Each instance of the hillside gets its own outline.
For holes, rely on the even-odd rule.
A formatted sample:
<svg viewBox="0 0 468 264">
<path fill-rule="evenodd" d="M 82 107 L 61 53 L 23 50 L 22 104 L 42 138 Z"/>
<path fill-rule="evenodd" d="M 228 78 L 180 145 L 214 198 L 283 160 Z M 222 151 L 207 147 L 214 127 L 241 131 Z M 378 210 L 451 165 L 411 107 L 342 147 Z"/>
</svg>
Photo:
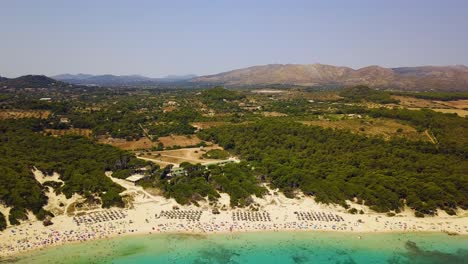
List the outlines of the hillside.
<svg viewBox="0 0 468 264">
<path fill-rule="evenodd" d="M 64 86 L 69 85 L 57 80 L 41 75 L 26 75 L 16 78 L 0 80 L 0 87 L 15 88 L 44 88 Z"/>
<path fill-rule="evenodd" d="M 192 82 L 203 83 L 223 84 L 227 86 L 281 85 L 319 86 L 325 85 L 334 86 L 346 86 L 364 84 L 376 88 L 383 88 L 405 90 L 436 90 L 453 91 L 468 90 L 468 67 L 464 66 L 446 66 L 442 67 L 430 66 L 416 67 L 386 68 L 378 66 L 372 66 L 361 68 L 356 70 L 348 67 L 341 67 L 329 65 L 317 64 L 299 65 L 301 64 L 270 64 L 272 65 L 255 66 L 226 72 L 213 75 L 203 76 L 192 79 Z"/>
</svg>

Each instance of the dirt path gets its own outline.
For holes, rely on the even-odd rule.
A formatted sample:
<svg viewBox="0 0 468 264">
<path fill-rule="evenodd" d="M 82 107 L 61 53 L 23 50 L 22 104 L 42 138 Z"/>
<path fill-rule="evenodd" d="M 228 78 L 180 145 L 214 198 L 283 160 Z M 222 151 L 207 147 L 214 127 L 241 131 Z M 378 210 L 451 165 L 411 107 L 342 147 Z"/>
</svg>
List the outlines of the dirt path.
<svg viewBox="0 0 468 264">
<path fill-rule="evenodd" d="M 106 172 L 106 176 L 107 176 L 115 183 L 125 188 L 126 190 L 122 193 L 125 194 L 136 193 L 134 194 L 142 193 L 146 196 L 148 196 L 144 198 L 148 198 L 151 200 L 157 203 L 159 199 L 149 193 L 143 189 L 143 187 L 135 185 L 122 179 L 114 178 L 111 173 Z"/>
<path fill-rule="evenodd" d="M 69 199 L 67 204 L 66 205 L 64 209 L 64 214 L 67 214 L 69 210 L 69 207 L 76 202 L 83 198 L 83 197 L 78 194 L 73 194 L 73 196 Z"/>
<path fill-rule="evenodd" d="M 427 128 L 424 132 L 424 133 L 429 139 L 433 144 L 437 144 L 437 138 L 436 140 L 435 136 L 431 135 L 431 134 Z"/>
<path fill-rule="evenodd" d="M 136 157 L 139 159 L 150 161 L 159 163 L 170 164 L 175 165 L 177 164 L 165 161 L 155 159 L 142 157 Z"/>
<path fill-rule="evenodd" d="M 140 122 L 139 125 L 142 130 L 144 135 L 152 141 L 153 140 L 153 136 L 149 134 L 149 133 L 148 129 L 145 129 L 141 124 Z"/>
<path fill-rule="evenodd" d="M 179 159 L 185 161 L 193 162 L 198 163 L 203 163 L 216 161 L 218 160 L 202 159 L 204 160 L 198 159 L 196 159 L 184 157 L 172 155 L 161 154 L 160 158 L 161 157 L 165 157 Z"/>
</svg>

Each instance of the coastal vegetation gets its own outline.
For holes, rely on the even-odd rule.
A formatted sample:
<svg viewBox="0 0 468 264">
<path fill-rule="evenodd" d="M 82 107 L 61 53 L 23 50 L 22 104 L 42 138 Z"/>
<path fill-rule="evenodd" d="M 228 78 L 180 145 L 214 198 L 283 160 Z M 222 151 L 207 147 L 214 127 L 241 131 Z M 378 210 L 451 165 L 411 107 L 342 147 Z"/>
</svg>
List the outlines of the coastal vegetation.
<svg viewBox="0 0 468 264">
<path fill-rule="evenodd" d="M 398 212 L 406 205 L 423 214 L 435 215 L 437 207 L 451 213 L 458 207 L 467 209 L 466 196 L 468 191 L 467 160 L 444 147 L 422 142 L 412 142 L 402 139 L 387 141 L 377 138 L 369 138 L 342 131 L 309 127 L 293 122 L 285 122 L 270 120 L 266 120 L 255 123 L 243 125 L 209 128 L 199 135 L 205 140 L 211 140 L 251 163 L 262 176 L 292 198 L 298 189 L 309 195 L 314 195 L 317 201 L 327 203 L 336 203 L 345 206 L 345 199 L 364 204 L 379 212 L 393 211 Z"/>
<path fill-rule="evenodd" d="M 41 123 L 38 119 L 25 119 L 21 120 L 5 120 L 0 123 L 0 166 L 2 173 L 0 180 L 0 201 L 7 206 L 12 208 L 9 215 L 10 224 L 18 224 L 20 220 L 27 219 L 27 210 L 33 212 L 39 220 L 51 214 L 43 209 L 48 200 L 45 194 L 45 187 L 35 180 L 31 170 L 36 168 L 49 175 L 55 172 L 60 174 L 60 179 L 64 181 L 63 185 L 54 189 L 57 194 L 62 193 L 68 198 L 76 193 L 86 197 L 100 197 L 103 207 L 118 206 L 123 206 L 122 197 L 118 194 L 123 191 L 122 187 L 112 182 L 110 178 L 106 177 L 104 172 L 112 170 L 117 172 L 126 169 L 133 169 L 145 164 L 145 162 L 138 160 L 131 154 L 110 146 L 97 144 L 85 138 L 76 136 L 51 137 L 36 133 L 42 130 Z"/>
<path fill-rule="evenodd" d="M 230 90 L 220 87 L 197 90 L 169 90 L 121 88 L 115 89 L 89 87 L 64 90 L 42 89 L 34 91 L 18 89 L 0 96 L 1 121 L 0 165 L 5 172 L 0 178 L 0 200 L 11 209 L 7 218 L 14 224 L 25 218 L 28 210 L 42 220 L 52 214 L 42 209 L 47 202 L 46 186 L 69 197 L 76 193 L 88 198 L 97 198 L 104 207 L 123 206 L 123 201 L 119 194 L 123 189 L 104 175 L 104 171 L 112 171 L 115 178 L 124 179 L 133 174 L 136 168 L 149 164 L 135 158 L 137 156 L 151 160 L 165 160 L 160 169 L 155 164 L 146 172 L 145 179 L 138 183 L 145 187 L 158 188 L 165 197 L 172 197 L 182 204 L 197 204 L 203 199 L 214 201 L 220 198 L 220 193 L 229 194 L 232 206 L 248 206 L 253 203 L 253 196 L 262 196 L 266 190 L 262 185 L 267 184 L 277 187 L 289 197 L 294 197 L 299 190 L 316 198 L 318 202 L 345 204 L 346 200 L 362 203 L 377 211 L 396 213 L 407 205 L 415 209 L 418 216 L 436 214 L 438 207 L 453 215 L 457 208 L 467 208 L 467 167 L 468 139 L 463 136 L 468 128 L 468 120 L 455 115 L 438 113 L 428 109 L 414 110 L 406 109 L 390 96 L 396 93 L 371 89 L 365 85 L 317 92 L 308 89 L 294 88 L 263 93 L 240 89 Z M 187 147 L 200 147 L 217 143 L 225 149 L 198 150 L 197 158 L 189 164 L 184 154 L 166 153 L 168 157 L 159 156 L 158 152 Z M 35 167 L 48 174 L 59 172 L 63 184 L 37 182 L 30 171 Z M 221 166 L 195 164 L 206 159 L 224 159 L 237 155 L 243 162 Z M 180 164 L 186 173 L 172 175 L 168 162 Z M 129 152 L 96 142 L 108 144 L 134 152 Z"/>
<path fill-rule="evenodd" d="M 258 172 L 252 168 L 250 164 L 246 162 L 225 164 L 224 166 L 212 165 L 207 167 L 200 164 L 192 164 L 185 162 L 179 165 L 186 173 L 182 175 L 167 177 L 170 167 L 163 170 L 159 179 L 156 177 L 148 182 L 142 184 L 147 187 L 149 186 L 158 187 L 163 191 L 165 196 L 169 198 L 174 198 L 179 204 L 198 204 L 198 201 L 208 198 L 209 201 L 215 201 L 220 197 L 219 192 L 226 193 L 230 196 L 230 204 L 234 207 L 238 206 L 243 207 L 249 205 L 253 202 L 250 196 L 254 195 L 260 197 L 266 192 L 266 188 L 259 186 Z"/>
</svg>

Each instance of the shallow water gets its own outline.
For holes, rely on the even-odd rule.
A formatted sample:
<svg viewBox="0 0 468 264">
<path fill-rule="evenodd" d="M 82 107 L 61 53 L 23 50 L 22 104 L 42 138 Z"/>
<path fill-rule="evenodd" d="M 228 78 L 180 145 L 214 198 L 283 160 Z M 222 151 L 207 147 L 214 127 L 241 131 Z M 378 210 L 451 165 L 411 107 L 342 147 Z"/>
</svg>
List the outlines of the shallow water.
<svg viewBox="0 0 468 264">
<path fill-rule="evenodd" d="M 417 263 L 468 263 L 468 236 L 450 236 L 443 234 L 375 234 L 369 233 L 365 234 L 320 232 L 273 232 L 265 233 L 218 234 L 206 235 L 162 234 L 139 236 L 130 236 L 112 239 L 62 246 L 26 254 L 14 260 L 14 263 L 197 263 L 330 263 Z"/>
</svg>

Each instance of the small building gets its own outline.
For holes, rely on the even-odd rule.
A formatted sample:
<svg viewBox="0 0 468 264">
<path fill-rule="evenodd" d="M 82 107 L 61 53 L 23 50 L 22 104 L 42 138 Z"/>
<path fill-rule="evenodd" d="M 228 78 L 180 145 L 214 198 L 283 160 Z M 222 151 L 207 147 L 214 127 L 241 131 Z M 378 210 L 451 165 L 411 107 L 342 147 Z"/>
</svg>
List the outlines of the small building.
<svg viewBox="0 0 468 264">
<path fill-rule="evenodd" d="M 50 101 L 53 99 L 51 98 L 41 98 L 38 100 L 43 101 Z"/>
<path fill-rule="evenodd" d="M 145 175 L 141 174 L 134 174 L 130 176 L 125 179 L 126 180 L 135 184 L 141 180 L 145 178 Z"/>
<path fill-rule="evenodd" d="M 170 177 L 185 176 L 187 175 L 187 171 L 183 168 L 179 167 L 173 167 L 170 172 L 167 176 Z"/>
<path fill-rule="evenodd" d="M 357 119 L 355 118 L 360 119 L 363 117 L 359 114 L 348 114 L 347 117 L 353 119 Z"/>
<path fill-rule="evenodd" d="M 65 123 L 66 124 L 70 123 L 70 119 L 65 117 L 61 117 L 60 119 L 60 123 Z"/>
<path fill-rule="evenodd" d="M 169 106 L 178 106 L 179 104 L 175 101 L 168 101 L 164 103 L 164 105 Z"/>
</svg>

